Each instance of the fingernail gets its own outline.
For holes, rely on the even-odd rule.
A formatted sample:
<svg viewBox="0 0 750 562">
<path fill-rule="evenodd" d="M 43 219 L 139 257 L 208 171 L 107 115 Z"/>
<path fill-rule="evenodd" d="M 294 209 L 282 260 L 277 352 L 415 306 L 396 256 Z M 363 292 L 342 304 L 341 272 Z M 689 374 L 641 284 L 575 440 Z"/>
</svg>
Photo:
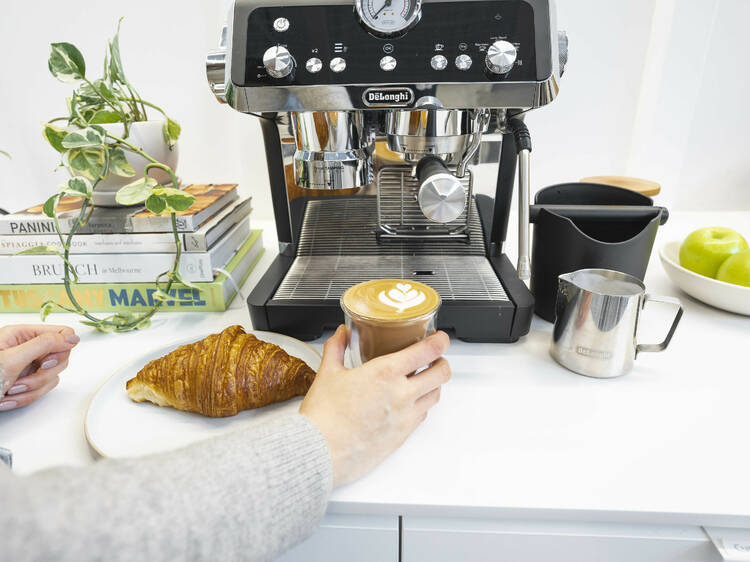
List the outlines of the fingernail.
<svg viewBox="0 0 750 562">
<path fill-rule="evenodd" d="M 19 384 L 12 387 L 8 390 L 7 395 L 14 395 L 22 393 L 27 391 L 28 390 L 28 386 L 23 384 Z"/>
<path fill-rule="evenodd" d="M 59 364 L 57 359 L 50 359 L 48 360 L 43 362 L 40 366 L 40 370 L 47 370 L 52 368 Z"/>
<path fill-rule="evenodd" d="M 67 342 L 72 344 L 76 344 L 80 342 L 80 338 L 78 335 L 74 334 L 70 334 L 65 338 Z"/>
<path fill-rule="evenodd" d="M 18 405 L 16 401 L 3 401 L 5 402 L 0 402 L 0 411 L 6 411 L 14 408 Z"/>
</svg>

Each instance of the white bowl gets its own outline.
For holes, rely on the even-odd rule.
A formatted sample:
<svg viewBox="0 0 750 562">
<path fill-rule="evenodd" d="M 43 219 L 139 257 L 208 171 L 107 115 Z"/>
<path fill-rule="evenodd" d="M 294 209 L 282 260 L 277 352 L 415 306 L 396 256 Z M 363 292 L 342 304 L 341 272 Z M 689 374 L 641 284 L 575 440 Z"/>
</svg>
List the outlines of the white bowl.
<svg viewBox="0 0 750 562">
<path fill-rule="evenodd" d="M 661 248 L 660 255 L 661 262 L 669 278 L 683 291 L 693 297 L 705 303 L 718 308 L 743 315 L 750 315 L 750 287 L 727 283 L 695 273 L 679 265 L 679 253 L 681 242 L 674 241 L 666 244 Z"/>
</svg>

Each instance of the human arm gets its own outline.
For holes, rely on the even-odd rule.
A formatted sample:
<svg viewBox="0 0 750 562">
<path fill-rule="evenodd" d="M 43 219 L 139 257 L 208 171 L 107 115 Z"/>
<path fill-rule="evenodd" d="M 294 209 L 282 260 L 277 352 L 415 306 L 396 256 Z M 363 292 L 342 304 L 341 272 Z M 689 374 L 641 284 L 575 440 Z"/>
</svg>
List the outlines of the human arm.
<svg viewBox="0 0 750 562">
<path fill-rule="evenodd" d="M 311 535 L 324 512 L 332 485 L 350 481 L 370 470 L 398 446 L 424 418 L 429 407 L 438 401 L 440 385 L 451 376 L 446 361 L 439 359 L 449 342 L 443 333 L 404 351 L 347 371 L 343 366 L 345 331 L 339 330 L 326 346 L 323 363 L 300 412 L 304 413 L 271 420 L 259 426 L 173 452 L 141 459 L 103 461 L 91 467 L 55 469 L 22 478 L 0 470 L 0 528 L 7 529 L 1 547 L 10 560 L 166 560 L 269 560 Z M 432 362 L 433 366 L 411 378 L 406 375 Z"/>
<path fill-rule="evenodd" d="M 87 468 L 56 468 L 21 478 L 0 467 L 0 528 L 4 529 L 0 558 L 20 562 L 107 560 L 111 561 L 234 560 L 270 560 L 311 534 L 324 513 L 331 486 L 331 468 L 327 445 L 318 430 L 306 417 L 295 414 L 176 451 L 139 459 L 101 461 Z"/>
</svg>

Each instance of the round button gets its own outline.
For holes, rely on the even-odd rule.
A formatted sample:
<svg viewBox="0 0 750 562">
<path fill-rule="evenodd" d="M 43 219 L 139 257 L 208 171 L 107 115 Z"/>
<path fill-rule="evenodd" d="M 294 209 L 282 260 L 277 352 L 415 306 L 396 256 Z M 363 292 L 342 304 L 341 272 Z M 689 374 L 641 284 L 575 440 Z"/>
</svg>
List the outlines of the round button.
<svg viewBox="0 0 750 562">
<path fill-rule="evenodd" d="M 394 49 L 394 47 L 392 44 L 388 43 L 383 46 L 383 51 L 388 54 L 393 53 Z"/>
<path fill-rule="evenodd" d="M 436 55 L 432 57 L 431 62 L 430 62 L 432 69 L 439 71 L 444 70 L 447 66 L 448 62 L 445 56 L 441 55 Z"/>
<path fill-rule="evenodd" d="M 307 60 L 306 65 L 306 70 L 310 73 L 314 74 L 319 72 L 322 68 L 322 61 L 318 58 L 314 57 Z"/>
<path fill-rule="evenodd" d="M 274 46 L 265 51 L 263 58 L 263 63 L 269 75 L 275 78 L 283 78 L 289 76 L 293 70 L 295 65 L 294 59 L 287 49 L 281 46 Z"/>
<path fill-rule="evenodd" d="M 390 56 L 384 56 L 380 61 L 380 68 L 384 71 L 391 71 L 395 69 L 397 65 L 397 62 L 395 58 Z"/>
<path fill-rule="evenodd" d="M 470 69 L 472 65 L 472 60 L 470 56 L 463 54 L 460 55 L 455 58 L 455 65 L 459 70 L 466 71 Z"/>
<path fill-rule="evenodd" d="M 279 17 L 274 21 L 273 26 L 274 30 L 278 32 L 284 32 L 288 30 L 290 26 L 290 23 L 288 19 L 283 17 Z"/>
<path fill-rule="evenodd" d="M 335 73 L 339 73 L 343 72 L 346 68 L 346 60 L 340 57 L 336 57 L 330 61 L 330 69 Z"/>
<path fill-rule="evenodd" d="M 501 40 L 495 42 L 487 49 L 486 62 L 487 69 L 496 74 L 504 74 L 510 71 L 513 67 L 517 57 L 517 51 L 514 45 L 506 41 Z"/>
</svg>

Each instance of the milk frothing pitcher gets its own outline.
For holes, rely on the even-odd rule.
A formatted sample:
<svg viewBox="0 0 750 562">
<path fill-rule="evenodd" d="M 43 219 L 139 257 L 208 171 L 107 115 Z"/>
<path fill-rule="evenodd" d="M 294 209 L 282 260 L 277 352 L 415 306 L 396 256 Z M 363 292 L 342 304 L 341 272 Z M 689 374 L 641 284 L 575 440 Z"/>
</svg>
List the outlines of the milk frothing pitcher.
<svg viewBox="0 0 750 562">
<path fill-rule="evenodd" d="M 635 277 L 624 273 L 603 269 L 588 269 L 560 275 L 556 305 L 556 317 L 550 353 L 557 362 L 570 370 L 583 375 L 601 378 L 611 378 L 626 374 L 631 368 L 639 352 L 659 352 L 667 348 L 682 317 L 683 309 L 679 300 L 668 297 L 654 296 L 647 294 L 643 283 Z M 657 344 L 638 344 L 635 338 L 641 311 L 648 301 L 673 305 L 677 311 L 665 340 Z"/>
</svg>

